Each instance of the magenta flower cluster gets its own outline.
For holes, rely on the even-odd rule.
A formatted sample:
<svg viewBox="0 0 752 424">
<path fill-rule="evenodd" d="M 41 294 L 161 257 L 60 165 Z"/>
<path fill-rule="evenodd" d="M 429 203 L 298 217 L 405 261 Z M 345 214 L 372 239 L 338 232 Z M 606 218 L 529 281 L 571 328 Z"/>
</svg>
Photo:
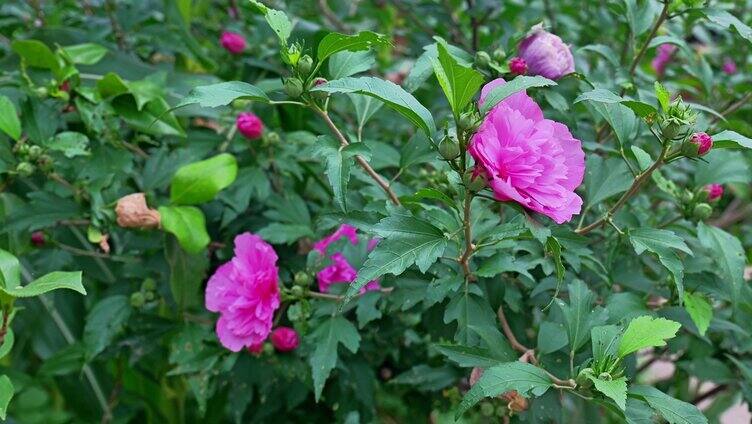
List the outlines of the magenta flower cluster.
<svg viewBox="0 0 752 424">
<path fill-rule="evenodd" d="M 475 161 L 477 173 L 484 175 L 498 200 L 516 202 L 528 209 L 544 214 L 559 224 L 572 220 L 572 216 L 580 212 L 583 201 L 574 191 L 582 182 L 585 168 L 585 156 L 579 140 L 573 137 L 569 130 L 564 124 L 544 118 L 542 111 L 536 102 L 524 92 L 518 92 L 499 103 L 491 110 L 470 142 L 469 151 Z M 483 87 L 480 100 L 481 104 L 492 89 L 506 82 L 502 79 L 496 79 Z"/>
<path fill-rule="evenodd" d="M 356 280 L 357 276 L 357 272 L 346 259 L 342 252 L 333 252 L 329 257 L 330 263 L 317 273 L 317 280 L 320 292 L 328 293 L 332 284 L 350 283 Z M 359 241 L 356 228 L 344 223 L 335 232 L 319 241 L 314 244 L 313 249 L 319 252 L 322 256 L 326 257 L 329 246 L 344 237 L 348 239 L 352 245 L 357 245 Z M 379 290 L 381 287 L 378 280 L 372 280 L 361 289 L 361 293 L 374 290 Z M 372 250 L 378 242 L 377 238 L 368 240 L 367 250 Z"/>
</svg>

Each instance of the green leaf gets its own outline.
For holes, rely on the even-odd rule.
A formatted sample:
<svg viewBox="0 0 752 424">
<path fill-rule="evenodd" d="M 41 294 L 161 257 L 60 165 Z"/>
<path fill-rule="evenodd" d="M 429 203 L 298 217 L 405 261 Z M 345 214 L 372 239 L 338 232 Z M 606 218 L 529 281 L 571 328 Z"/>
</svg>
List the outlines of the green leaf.
<svg viewBox="0 0 752 424">
<path fill-rule="evenodd" d="M 587 377 L 594 383 L 595 389 L 613 400 L 621 410 L 626 410 L 627 390 L 627 381 L 626 376 L 611 380 L 606 380 L 590 375 Z"/>
<path fill-rule="evenodd" d="M 724 282 L 727 288 L 726 292 L 735 305 L 738 300 L 741 288 L 746 284 L 743 277 L 745 264 L 746 263 L 744 250 L 739 239 L 719 228 L 707 225 L 702 222 L 698 222 L 698 237 L 701 243 L 709 252 L 712 256 L 717 266 L 717 272 Z"/>
<path fill-rule="evenodd" d="M 654 89 L 656 97 L 660 105 L 662 110 L 664 111 L 668 110 L 670 102 L 670 94 L 668 91 L 660 82 L 656 81 L 654 84 Z"/>
<path fill-rule="evenodd" d="M 99 62 L 107 53 L 107 49 L 99 44 L 91 43 L 85 43 L 63 47 L 62 50 L 70 59 L 74 64 L 89 65 L 93 65 Z"/>
<path fill-rule="evenodd" d="M 342 316 L 338 315 L 330 318 L 314 330 L 310 336 L 310 338 L 315 349 L 309 359 L 312 372 L 315 396 L 317 402 L 320 400 L 322 391 L 325 383 L 336 364 L 338 359 L 338 345 L 341 344 L 351 352 L 356 353 L 359 347 L 360 341 L 360 336 L 355 326 Z"/>
<path fill-rule="evenodd" d="M 593 356 L 594 360 L 601 361 L 609 357 L 616 357 L 618 351 L 618 347 L 621 339 L 621 329 L 617 326 L 611 325 L 593 327 L 591 331 L 591 340 Z"/>
<path fill-rule="evenodd" d="M 170 110 L 170 108 L 166 101 L 161 97 L 155 98 L 147 103 L 143 108 L 139 109 L 136 97 L 132 96 L 118 96 L 110 102 L 116 112 L 124 121 L 137 130 L 149 134 L 161 136 L 162 135 L 172 135 L 184 137 L 185 133 L 177 119 Z"/>
<path fill-rule="evenodd" d="M 203 107 L 215 107 L 227 105 L 237 99 L 244 99 L 263 102 L 269 102 L 270 100 L 264 91 L 253 85 L 239 81 L 229 81 L 210 85 L 198 86 L 192 89 L 187 96 L 180 101 L 174 108 L 178 108 L 192 104 L 198 104 Z"/>
<path fill-rule="evenodd" d="M 441 40 L 437 45 L 438 52 L 438 56 L 432 59 L 434 72 L 438 81 L 444 92 L 456 119 L 478 91 L 484 80 L 483 75 L 471 67 L 462 65 L 448 52 L 445 41 Z"/>
<path fill-rule="evenodd" d="M 692 293 L 686 292 L 683 299 L 685 308 L 692 320 L 699 330 L 700 335 L 704 336 L 708 328 L 713 316 L 713 309 L 711 304 L 704 295 L 697 293 Z"/>
<path fill-rule="evenodd" d="M 744 136 L 734 131 L 729 130 L 725 130 L 712 136 L 714 149 L 737 149 L 739 148 L 752 149 L 752 139 Z"/>
<path fill-rule="evenodd" d="M 647 250 L 657 255 L 660 262 L 671 272 L 678 291 L 680 299 L 684 292 L 683 280 L 684 276 L 684 266 L 676 250 L 692 255 L 692 252 L 683 239 L 675 234 L 674 231 L 650 228 L 628 229 L 628 233 L 636 254 L 640 255 Z"/>
<path fill-rule="evenodd" d="M 345 147 L 331 137 L 327 136 L 320 136 L 314 147 L 314 154 L 325 159 L 326 163 L 326 173 L 334 195 L 334 199 L 338 206 L 345 212 L 347 212 L 347 185 L 349 181 L 352 162 L 348 156 L 353 156 L 348 154 L 343 150 L 356 144 Z"/>
<path fill-rule="evenodd" d="M 0 129 L 6 134 L 16 141 L 21 137 L 22 130 L 21 123 L 14 105 L 8 97 L 0 95 Z"/>
<path fill-rule="evenodd" d="M 335 80 L 350 76 L 370 70 L 375 65 L 375 59 L 373 53 L 366 51 L 352 52 L 346 51 L 342 51 L 332 55 L 329 59 L 328 68 L 330 79 Z"/>
<path fill-rule="evenodd" d="M 89 138 L 84 134 L 77 132 L 65 131 L 55 135 L 53 138 L 45 142 L 44 145 L 48 149 L 61 152 L 68 158 L 73 158 L 77 156 L 88 156 L 92 153 L 88 150 L 89 144 Z"/>
<path fill-rule="evenodd" d="M 629 391 L 630 395 L 643 399 L 670 424 L 707 424 L 708 420 L 699 410 L 696 406 L 676 399 L 668 395 L 653 387 L 636 385 L 631 387 Z"/>
<path fill-rule="evenodd" d="M 488 349 L 458 345 L 438 344 L 433 347 L 449 360 L 456 363 L 459 367 L 475 367 L 488 368 L 499 364 L 499 360 L 493 357 Z"/>
<path fill-rule="evenodd" d="M 478 339 L 477 331 L 473 331 L 471 328 L 479 329 L 496 327 L 496 319 L 494 313 L 487 300 L 476 294 L 460 291 L 445 308 L 443 321 L 446 325 L 456 320 L 457 324 L 457 330 L 455 336 L 455 341 L 461 344 L 467 345 L 474 344 Z"/>
<path fill-rule="evenodd" d="M 255 0 L 249 0 L 252 6 L 254 6 L 257 10 L 263 14 L 267 22 L 271 28 L 278 36 L 281 45 L 286 46 L 288 38 L 289 38 L 292 31 L 293 25 L 287 15 L 282 11 L 270 8 Z"/>
<path fill-rule="evenodd" d="M 171 233 L 175 236 L 182 247 L 189 253 L 196 254 L 205 248 L 210 243 L 210 238 L 206 230 L 205 218 L 203 212 L 198 208 L 191 206 L 163 206 L 158 208 L 161 218 L 161 225 L 164 230 Z"/>
<path fill-rule="evenodd" d="M 621 103 L 624 99 L 620 96 L 608 90 L 600 88 L 598 88 L 588 92 L 582 93 L 575 99 L 573 103 L 577 103 L 583 101 L 589 101 L 605 103 Z"/>
<path fill-rule="evenodd" d="M 112 98 L 129 92 L 130 90 L 127 82 L 123 80 L 120 76 L 113 72 L 109 72 L 96 82 L 96 86 L 97 90 L 102 97 L 103 98 Z"/>
<path fill-rule="evenodd" d="M 12 328 L 9 326 L 5 335 L 2 345 L 0 345 L 0 359 L 6 356 L 12 349 L 14 345 L 15 341 L 15 334 Z"/>
<path fill-rule="evenodd" d="M 83 337 L 83 341 L 86 348 L 86 356 L 88 362 L 100 353 L 123 331 L 131 313 L 130 299 L 124 295 L 115 295 L 103 299 L 96 304 L 87 315 L 86 320 Z"/>
<path fill-rule="evenodd" d="M 290 224 L 274 222 L 264 227 L 256 233 L 267 241 L 273 244 L 291 244 L 304 237 L 311 237 L 315 235 L 309 225 L 305 224 Z"/>
<path fill-rule="evenodd" d="M 620 145 L 629 145 L 637 131 L 639 123 L 633 111 L 629 108 L 621 104 L 597 103 L 593 103 L 592 106 L 608 123 L 612 128 Z"/>
<path fill-rule="evenodd" d="M 655 318 L 646 315 L 635 318 L 631 320 L 621 339 L 618 351 L 618 356 L 622 358 L 629 354 L 648 347 L 659 347 L 667 345 L 665 340 L 675 337 L 677 332 L 682 325 L 677 322 L 661 318 Z"/>
<path fill-rule="evenodd" d="M 363 266 L 358 272 L 358 277 L 349 287 L 345 297 L 346 301 L 350 299 L 368 282 L 388 273 L 399 275 L 411 265 L 416 264 L 421 272 L 425 272 L 444 252 L 448 241 L 441 230 L 428 222 L 412 216 L 399 214 L 387 217 L 381 220 L 373 229 L 376 234 L 383 239 L 369 255 Z"/>
<path fill-rule="evenodd" d="M 48 69 L 55 71 L 59 69 L 60 65 L 54 53 L 42 42 L 35 40 L 16 40 L 11 43 L 12 50 L 18 54 L 25 62 L 27 66 Z"/>
<path fill-rule="evenodd" d="M 717 9 L 704 9 L 703 12 L 706 17 L 712 22 L 724 28 L 728 29 L 732 27 L 744 38 L 748 41 L 752 43 L 752 28 L 751 28 L 735 16 L 725 10 Z"/>
<path fill-rule="evenodd" d="M 589 208 L 615 195 L 626 191 L 631 185 L 634 179 L 627 166 L 622 160 L 615 158 L 609 158 L 605 159 L 598 155 L 590 155 L 587 160 L 585 180 L 585 192 Z"/>
<path fill-rule="evenodd" d="M 236 158 L 232 154 L 223 153 L 208 159 L 182 166 L 176 172 L 171 181 L 170 198 L 171 203 L 177 205 L 192 205 L 204 203 L 213 199 L 222 190 L 232 184 L 237 176 L 238 169 Z"/>
<path fill-rule="evenodd" d="M 500 102 L 511 95 L 524 90 L 535 87 L 552 86 L 557 85 L 557 83 L 549 79 L 539 76 L 519 76 L 504 84 L 496 87 L 485 97 L 480 109 L 481 115 L 484 115 Z"/>
<path fill-rule="evenodd" d="M 594 293 L 589 289 L 585 283 L 580 280 L 575 280 L 568 285 L 569 297 L 569 305 L 560 299 L 556 299 L 557 304 L 563 313 L 571 352 L 575 352 L 586 343 L 589 337 L 591 329 L 595 326 L 603 323 L 606 319 L 607 315 L 606 311 L 599 307 L 593 308 L 596 297 Z"/>
<path fill-rule="evenodd" d="M 738 183 L 747 184 L 752 181 L 752 172 L 745 156 L 744 152 L 722 149 L 716 150 L 712 150 L 703 157 L 703 161 L 697 162 L 695 166 L 694 181 L 695 185 L 699 187 L 713 183 L 721 184 L 732 183 Z"/>
<path fill-rule="evenodd" d="M 481 377 L 467 393 L 460 404 L 456 413 L 455 419 L 459 419 L 462 414 L 485 397 L 494 397 L 514 389 L 522 396 L 541 396 L 552 386 L 552 382 L 543 370 L 529 363 L 517 362 L 511 362 L 502 364 L 486 369 Z"/>
<path fill-rule="evenodd" d="M 0 419 L 5 420 L 7 416 L 7 409 L 12 398 L 14 394 L 14 387 L 10 379 L 7 375 L 2 375 L 0 378 Z"/>
<path fill-rule="evenodd" d="M 180 248 L 176 239 L 169 236 L 165 242 L 164 255 L 169 267 L 170 272 L 169 277 L 170 288 L 173 299 L 179 310 L 184 310 L 189 307 L 201 304 L 201 289 L 209 264 L 208 256 L 202 253 L 194 254 L 190 254 Z"/>
<path fill-rule="evenodd" d="M 343 51 L 348 51 L 353 52 L 367 50 L 375 46 L 382 46 L 390 44 L 387 36 L 370 31 L 362 31 L 355 35 L 349 35 L 333 32 L 326 35 L 319 43 L 317 51 L 317 56 L 319 61 L 323 61 L 334 54 Z"/>
<path fill-rule="evenodd" d="M 565 269 L 562 260 L 562 248 L 560 242 L 554 237 L 552 236 L 547 239 L 545 246 L 546 256 L 550 255 L 554 262 L 557 280 L 559 284 L 564 280 Z"/>
<path fill-rule="evenodd" d="M 636 115 L 642 118 L 647 117 L 651 115 L 657 114 L 657 109 L 652 105 L 644 102 L 633 100 L 624 100 L 620 103 L 633 111 Z"/>
<path fill-rule="evenodd" d="M 348 77 L 329 82 L 311 89 L 311 91 L 321 91 L 331 93 L 358 93 L 377 98 L 402 115 L 422 130 L 430 137 L 436 132 L 435 124 L 431 113 L 414 97 L 399 86 L 391 82 L 373 77 Z"/>
<path fill-rule="evenodd" d="M 23 286 L 19 284 L 13 285 L 7 285 L 1 290 L 12 297 L 29 297 L 38 296 L 53 290 L 62 289 L 67 289 L 75 291 L 86 296 L 86 291 L 82 284 L 82 274 L 80 271 L 74 272 L 69 272 L 55 271 L 38 278 Z M 3 272 L 5 279 L 5 273 Z"/>
</svg>

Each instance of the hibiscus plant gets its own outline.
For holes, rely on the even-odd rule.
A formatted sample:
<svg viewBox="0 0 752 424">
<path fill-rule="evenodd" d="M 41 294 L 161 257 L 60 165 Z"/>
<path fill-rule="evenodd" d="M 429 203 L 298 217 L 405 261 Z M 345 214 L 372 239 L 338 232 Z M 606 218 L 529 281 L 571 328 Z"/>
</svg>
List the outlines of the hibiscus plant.
<svg viewBox="0 0 752 424">
<path fill-rule="evenodd" d="M 0 248 L 0 419 L 21 423 L 108 422 L 340 422 L 669 423 L 748 422 L 752 390 L 752 291 L 748 285 L 752 145 L 751 2 L 690 0 L 348 1 L 169 0 L 56 2 L 11 0 L 0 7 L 0 195 L 3 226 Z"/>
</svg>

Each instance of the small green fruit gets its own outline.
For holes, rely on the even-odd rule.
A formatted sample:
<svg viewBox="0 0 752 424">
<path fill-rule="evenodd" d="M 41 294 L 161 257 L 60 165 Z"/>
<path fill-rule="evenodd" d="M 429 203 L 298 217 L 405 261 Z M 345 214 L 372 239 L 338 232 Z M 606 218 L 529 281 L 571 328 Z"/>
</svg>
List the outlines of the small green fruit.
<svg viewBox="0 0 752 424">
<path fill-rule="evenodd" d="M 311 280 L 310 275 L 304 271 L 300 271 L 295 274 L 294 279 L 294 284 L 298 286 L 306 287 L 310 284 Z"/>
<path fill-rule="evenodd" d="M 136 308 L 140 308 L 141 307 L 145 304 L 145 300 L 144 295 L 140 292 L 136 292 L 131 295 L 130 299 L 130 303 L 132 307 Z"/>
<path fill-rule="evenodd" d="M 298 298 L 304 295 L 304 288 L 298 285 L 294 285 L 290 290 L 290 293 L 293 297 Z"/>
<path fill-rule="evenodd" d="M 503 49 L 499 48 L 493 51 L 493 59 L 499 63 L 503 62 L 506 58 L 506 53 Z"/>
<path fill-rule="evenodd" d="M 712 206 L 707 203 L 699 203 L 694 207 L 693 214 L 694 218 L 699 219 L 697 220 L 702 220 L 706 219 L 712 215 L 713 210 Z"/>
<path fill-rule="evenodd" d="M 28 156 L 29 160 L 35 160 L 40 157 L 43 151 L 43 149 L 39 146 L 35 145 L 28 147 Z"/>
<path fill-rule="evenodd" d="M 156 289 L 156 281 L 151 278 L 146 278 L 143 282 L 141 287 L 143 291 L 155 291 Z"/>
<path fill-rule="evenodd" d="M 35 166 L 32 164 L 28 162 L 22 162 L 17 165 L 16 170 L 19 176 L 24 177 L 28 177 L 32 175 L 35 171 Z"/>
<path fill-rule="evenodd" d="M 487 182 L 485 176 L 481 173 L 475 175 L 475 169 L 470 167 L 463 176 L 463 181 L 466 187 L 471 191 L 476 192 L 481 190 L 486 187 Z"/>
<path fill-rule="evenodd" d="M 146 301 L 151 301 L 155 299 L 155 294 L 153 291 L 149 291 L 144 293 L 144 297 Z"/>
<path fill-rule="evenodd" d="M 303 92 L 303 85 L 302 81 L 298 78 L 292 77 L 285 80 L 284 85 L 284 90 L 287 95 L 291 98 L 297 98 L 301 96 Z"/>
<path fill-rule="evenodd" d="M 309 74 L 313 66 L 313 59 L 308 55 L 303 55 L 299 60 L 297 64 L 297 71 L 301 77 L 307 77 Z"/>
</svg>

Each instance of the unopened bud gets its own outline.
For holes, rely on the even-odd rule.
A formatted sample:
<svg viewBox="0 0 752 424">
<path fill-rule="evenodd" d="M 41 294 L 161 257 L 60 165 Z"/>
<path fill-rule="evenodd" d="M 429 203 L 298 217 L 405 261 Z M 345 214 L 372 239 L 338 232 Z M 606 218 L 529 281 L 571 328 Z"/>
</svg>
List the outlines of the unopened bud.
<svg viewBox="0 0 752 424">
<path fill-rule="evenodd" d="M 719 201 L 724 192 L 724 188 L 721 184 L 717 184 L 709 184 L 703 187 L 703 192 L 706 193 L 708 201 L 713 202 Z"/>
<path fill-rule="evenodd" d="M 480 68 L 484 69 L 488 67 L 491 61 L 491 59 L 487 52 L 482 51 L 478 51 L 475 56 L 474 61 L 475 65 Z"/>
<path fill-rule="evenodd" d="M 136 292 L 131 295 L 130 299 L 130 303 L 132 307 L 139 308 L 143 306 L 145 302 L 145 300 L 144 295 L 140 292 Z"/>
<path fill-rule="evenodd" d="M 155 291 L 156 289 L 156 283 L 154 279 L 150 278 L 146 278 L 142 283 L 141 287 L 143 291 Z"/>
<path fill-rule="evenodd" d="M 698 203 L 694 208 L 693 212 L 693 216 L 695 219 L 702 220 L 706 219 L 711 216 L 713 211 L 712 206 L 707 203 Z"/>
<path fill-rule="evenodd" d="M 16 167 L 16 171 L 19 176 L 24 177 L 28 177 L 32 175 L 35 171 L 35 166 L 32 164 L 28 162 L 20 162 Z"/>
<path fill-rule="evenodd" d="M 297 66 L 297 70 L 301 77 L 307 77 L 309 74 L 313 66 L 313 59 L 308 55 L 303 55 L 298 61 Z"/>
<path fill-rule="evenodd" d="M 297 78 L 293 77 L 285 80 L 284 85 L 284 90 L 287 95 L 291 98 L 296 98 L 300 97 L 303 92 L 303 85 L 301 80 Z"/>
<path fill-rule="evenodd" d="M 29 160 L 35 160 L 39 158 L 43 151 L 43 150 L 40 146 L 34 145 L 35 146 L 30 146 L 28 149 L 28 156 Z"/>
<path fill-rule="evenodd" d="M 438 148 L 441 155 L 444 159 L 448 160 L 452 160 L 458 157 L 460 153 L 459 145 L 453 138 L 449 137 L 445 137 L 440 143 Z"/>
<path fill-rule="evenodd" d="M 682 147 L 682 152 L 683 154 L 686 146 L 687 151 L 695 154 L 692 156 L 685 154 L 686 156 L 691 157 L 702 156 L 708 153 L 712 149 L 713 145 L 713 141 L 711 136 L 704 132 L 699 132 L 693 134 L 684 144 Z"/>
<path fill-rule="evenodd" d="M 294 279 L 294 284 L 298 286 L 306 287 L 310 284 L 311 280 L 311 278 L 309 274 L 303 271 L 300 271 L 295 274 Z"/>
<path fill-rule="evenodd" d="M 159 227 L 161 218 L 158 211 L 148 207 L 144 193 L 135 193 L 125 196 L 118 200 L 115 211 L 117 216 L 117 222 L 119 226 L 126 228 L 155 228 Z"/>
<path fill-rule="evenodd" d="M 290 288 L 290 293 L 293 297 L 298 298 L 304 295 L 304 290 L 302 286 L 298 285 L 295 285 Z"/>
<path fill-rule="evenodd" d="M 32 244 L 36 247 L 41 247 L 45 245 L 46 239 L 45 234 L 41 231 L 36 231 L 31 234 L 30 240 Z"/>
<path fill-rule="evenodd" d="M 476 172 L 475 168 L 471 168 L 467 170 L 463 176 L 463 181 L 466 187 L 470 190 L 476 192 L 481 190 L 486 187 L 487 182 L 485 177 L 481 172 Z"/>
<path fill-rule="evenodd" d="M 503 62 L 506 57 L 506 52 L 502 49 L 501 48 L 497 48 L 493 53 L 493 59 L 498 62 Z"/>
<path fill-rule="evenodd" d="M 460 129 L 465 130 L 473 130 L 475 125 L 477 121 L 475 113 L 471 112 L 463 112 L 460 116 L 457 124 Z"/>
</svg>

